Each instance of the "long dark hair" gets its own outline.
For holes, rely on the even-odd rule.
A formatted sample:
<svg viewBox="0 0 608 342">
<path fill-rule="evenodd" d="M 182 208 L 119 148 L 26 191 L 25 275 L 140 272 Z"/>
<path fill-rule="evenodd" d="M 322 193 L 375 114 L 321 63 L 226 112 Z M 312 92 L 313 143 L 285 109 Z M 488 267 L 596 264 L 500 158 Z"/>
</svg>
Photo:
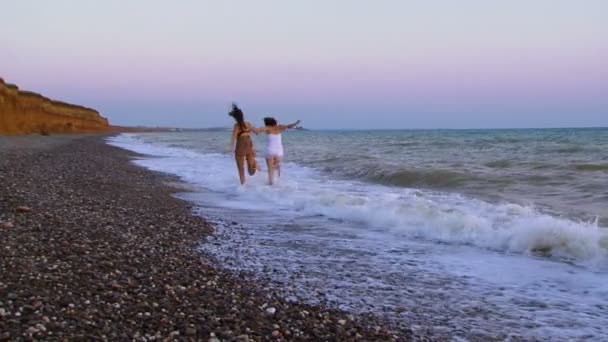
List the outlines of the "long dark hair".
<svg viewBox="0 0 608 342">
<path fill-rule="evenodd" d="M 242 111 L 238 106 L 236 103 L 232 103 L 232 109 L 228 114 L 228 115 L 233 117 L 242 130 L 244 130 L 244 115 Z"/>
</svg>

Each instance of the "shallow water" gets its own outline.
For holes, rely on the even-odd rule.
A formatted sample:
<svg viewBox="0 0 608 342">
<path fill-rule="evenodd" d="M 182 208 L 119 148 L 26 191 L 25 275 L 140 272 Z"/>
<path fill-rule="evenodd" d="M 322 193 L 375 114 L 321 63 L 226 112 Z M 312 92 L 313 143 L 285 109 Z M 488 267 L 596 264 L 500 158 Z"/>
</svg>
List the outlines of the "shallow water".
<svg viewBox="0 0 608 342">
<path fill-rule="evenodd" d="M 356 312 L 374 311 L 395 321 L 432 326 L 435 333 L 464 338 L 592 339 L 608 335 L 606 320 L 608 312 L 608 233 L 604 224 L 608 198 L 606 187 L 608 172 L 601 167 L 606 158 L 601 152 L 608 139 L 606 130 L 511 131 L 294 132 L 284 137 L 288 158 L 281 181 L 274 187 L 265 186 L 264 172 L 249 179 L 245 188 L 238 187 L 232 155 L 220 153 L 229 138 L 228 132 L 210 132 L 122 135 L 110 143 L 150 155 L 135 162 L 150 169 L 176 174 L 199 190 L 181 196 L 201 205 L 205 216 L 217 221 L 216 241 L 202 247 L 224 262 L 225 267 L 265 274 L 294 292 L 285 294 L 308 302 L 329 301 L 339 307 Z"/>
</svg>

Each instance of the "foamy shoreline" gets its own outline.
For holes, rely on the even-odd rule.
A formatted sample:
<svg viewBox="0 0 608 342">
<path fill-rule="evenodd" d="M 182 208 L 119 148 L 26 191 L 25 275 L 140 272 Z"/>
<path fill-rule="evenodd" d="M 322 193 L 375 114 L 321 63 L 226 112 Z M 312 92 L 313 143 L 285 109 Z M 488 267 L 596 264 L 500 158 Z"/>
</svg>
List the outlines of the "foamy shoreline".
<svg viewBox="0 0 608 342">
<path fill-rule="evenodd" d="M 192 192 L 180 196 L 200 208 L 203 216 L 213 219 L 216 224 L 213 243 L 203 244 L 203 249 L 221 261 L 221 265 L 238 272 L 245 271 L 271 279 L 276 291 L 309 304 L 326 303 L 354 312 L 369 312 L 422 329 L 429 328 L 438 335 L 458 338 L 492 340 L 501 338 L 540 339 L 544 336 L 552 340 L 604 335 L 605 328 L 600 318 L 605 308 L 595 305 L 606 295 L 601 271 L 604 264 L 601 233 L 594 223 L 581 223 L 539 212 L 533 207 L 509 203 L 493 203 L 457 194 L 376 185 L 333 176 L 291 158 L 285 164 L 285 176 L 274 186 L 268 187 L 263 173 L 249 178 L 245 187 L 238 186 L 232 155 L 218 152 L 225 135 L 206 132 L 194 134 L 128 134 L 108 140 L 112 144 L 143 154 L 135 163 L 151 170 L 173 174 L 192 186 Z M 317 138 L 314 134 L 293 136 L 303 142 Z"/>
</svg>

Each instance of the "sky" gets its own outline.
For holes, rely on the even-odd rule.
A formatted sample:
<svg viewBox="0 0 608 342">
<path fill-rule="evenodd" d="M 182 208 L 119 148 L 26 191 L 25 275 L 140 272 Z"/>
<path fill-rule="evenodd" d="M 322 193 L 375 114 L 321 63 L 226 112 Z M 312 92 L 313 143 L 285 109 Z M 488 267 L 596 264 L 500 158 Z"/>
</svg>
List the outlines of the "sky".
<svg viewBox="0 0 608 342">
<path fill-rule="evenodd" d="M 479 0 L 361 1 L 355 0 L 257 1 L 53 0 L 0 0 L 0 77 L 23 88 L 57 99 L 94 108 L 114 124 L 183 127 L 211 127 L 232 125 L 231 118 L 226 115 L 233 100 L 241 106 L 247 119 L 259 125 L 264 116 L 273 115 L 282 123 L 301 118 L 304 127 L 339 129 L 392 128 L 479 128 L 608 126 L 608 0 L 523 0 L 495 1 Z"/>
</svg>

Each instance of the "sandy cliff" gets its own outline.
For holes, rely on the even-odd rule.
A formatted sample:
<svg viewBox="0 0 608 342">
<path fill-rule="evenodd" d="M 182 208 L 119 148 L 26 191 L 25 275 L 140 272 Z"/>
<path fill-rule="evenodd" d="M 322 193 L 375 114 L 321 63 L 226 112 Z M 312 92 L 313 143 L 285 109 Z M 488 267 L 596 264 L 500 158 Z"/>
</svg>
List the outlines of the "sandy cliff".
<svg viewBox="0 0 608 342">
<path fill-rule="evenodd" d="M 102 117 L 98 112 L 92 109 L 49 99 L 39 94 L 20 90 L 14 85 L 6 83 L 0 78 L 0 134 L 11 135 L 39 133 L 45 134 L 54 133 L 68 133 L 101 132 L 109 131 L 110 127 L 107 119 Z"/>
</svg>

